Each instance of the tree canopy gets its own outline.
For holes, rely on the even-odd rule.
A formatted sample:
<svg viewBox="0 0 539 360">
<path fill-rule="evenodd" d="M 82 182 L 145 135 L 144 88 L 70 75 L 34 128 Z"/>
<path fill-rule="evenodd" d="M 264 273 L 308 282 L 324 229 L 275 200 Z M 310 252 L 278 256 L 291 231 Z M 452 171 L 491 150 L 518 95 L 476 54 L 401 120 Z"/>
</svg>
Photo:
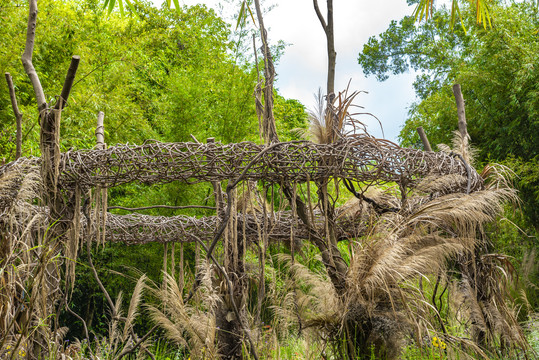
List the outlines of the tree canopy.
<svg viewBox="0 0 539 360">
<path fill-rule="evenodd" d="M 366 75 L 375 75 L 381 82 L 391 74 L 398 74 L 412 69 L 419 72 L 414 85 L 419 100 L 411 106 L 408 118 L 399 136 L 403 145 L 417 147 L 421 144 L 415 128 L 422 126 L 426 131 L 432 144 L 449 143 L 456 113 L 451 86 L 454 82 L 461 84 L 466 102 L 466 112 L 469 125 L 468 129 L 480 161 L 502 161 L 512 165 L 520 176 L 518 183 L 529 219 L 539 225 L 539 189 L 539 173 L 536 169 L 539 157 L 539 122 L 537 118 L 539 107 L 537 57 L 539 52 L 537 8 L 528 2 L 492 5 L 493 27 L 486 30 L 468 18 L 467 32 L 458 27 L 451 29 L 451 10 L 443 8 L 434 12 L 431 19 L 417 26 L 409 16 L 398 22 L 394 21 L 387 30 L 378 37 L 371 37 L 357 58 Z M 469 6 L 462 10 L 470 14 L 474 9 Z"/>
</svg>

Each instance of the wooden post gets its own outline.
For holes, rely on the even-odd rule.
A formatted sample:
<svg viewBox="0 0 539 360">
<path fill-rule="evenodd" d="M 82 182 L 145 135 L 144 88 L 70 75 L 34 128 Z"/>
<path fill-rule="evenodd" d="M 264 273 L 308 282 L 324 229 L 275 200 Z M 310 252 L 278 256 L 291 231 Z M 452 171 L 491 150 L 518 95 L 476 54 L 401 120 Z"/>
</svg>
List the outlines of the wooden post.
<svg viewBox="0 0 539 360">
<path fill-rule="evenodd" d="M 107 188 L 98 186 L 95 191 L 96 191 L 95 206 L 95 217 L 96 225 L 98 230 L 96 238 L 103 245 L 105 241 L 105 228 L 107 217 L 107 209 L 108 195 Z M 97 149 L 104 150 L 106 149 L 106 145 L 104 137 L 104 112 L 100 111 L 97 116 L 97 121 L 95 133 L 96 137 Z M 98 231 L 101 225 L 102 231 Z"/>
<path fill-rule="evenodd" d="M 266 145 L 273 143 L 279 142 L 275 122 L 273 111 L 274 102 L 273 93 L 273 84 L 275 76 L 275 72 L 274 65 L 267 37 L 267 32 L 264 25 L 263 15 L 261 9 L 259 0 L 255 0 L 255 4 L 256 12 L 259 24 L 259 29 L 262 42 L 262 46 L 264 58 L 264 71 L 265 83 L 263 88 L 264 98 L 264 106 L 262 126 L 263 131 L 263 135 Z"/>
<path fill-rule="evenodd" d="M 9 90 L 13 111 L 15 115 L 16 121 L 16 150 L 15 159 L 20 158 L 22 153 L 22 114 L 19 109 L 16 98 L 14 87 L 10 73 L 6 72 L 5 75 Z"/>
<path fill-rule="evenodd" d="M 184 243 L 182 242 L 181 241 L 180 246 L 180 272 L 178 282 L 179 287 L 182 293 L 185 286 L 184 273 Z"/>
<path fill-rule="evenodd" d="M 216 208 L 216 210 L 217 216 L 221 210 L 225 210 L 223 208 L 223 193 L 219 182 L 213 180 L 212 185 L 214 192 Z M 207 144 L 215 144 L 215 138 L 211 137 L 212 138 L 207 138 Z"/>
<path fill-rule="evenodd" d="M 469 136 L 467 130 L 467 124 L 465 112 L 465 104 L 464 99 L 462 93 L 460 84 L 454 84 L 453 87 L 453 91 L 456 102 L 457 107 L 458 121 L 458 127 L 461 139 L 460 147 L 459 151 L 466 163 L 470 163 L 469 148 Z"/>
<path fill-rule="evenodd" d="M 105 148 L 104 135 L 104 114 L 101 110 L 98 114 L 97 119 L 97 124 L 95 133 L 96 137 L 97 144 L 99 149 L 103 149 Z"/>
<path fill-rule="evenodd" d="M 423 128 L 422 127 L 418 127 L 417 130 L 418 133 L 422 142 L 425 151 L 432 151 L 432 149 L 426 134 Z"/>
<path fill-rule="evenodd" d="M 467 139 L 468 135 L 467 130 L 467 123 L 465 113 L 465 104 L 463 96 L 461 90 L 460 84 L 454 84 L 453 87 L 453 91 L 456 102 L 457 107 L 458 121 L 458 125 L 459 131 L 463 139 Z"/>
</svg>

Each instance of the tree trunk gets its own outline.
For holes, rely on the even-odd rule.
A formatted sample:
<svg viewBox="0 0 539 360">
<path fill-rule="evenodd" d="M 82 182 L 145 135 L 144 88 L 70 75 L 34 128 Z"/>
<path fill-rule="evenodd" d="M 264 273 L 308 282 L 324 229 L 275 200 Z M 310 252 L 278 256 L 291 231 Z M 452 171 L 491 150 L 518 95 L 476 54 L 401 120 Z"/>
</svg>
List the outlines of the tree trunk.
<svg viewBox="0 0 539 360">
<path fill-rule="evenodd" d="M 335 90 L 335 81 L 336 55 L 334 40 L 334 32 L 333 9 L 333 0 L 327 0 L 327 24 L 319 8 L 317 0 L 313 0 L 313 4 L 315 11 L 324 31 L 326 36 L 327 46 L 328 61 L 327 84 L 327 89 L 328 101 L 332 101 L 331 97 Z"/>
<path fill-rule="evenodd" d="M 238 234 L 235 245 L 233 241 L 227 243 L 228 248 L 227 253 L 231 254 L 236 251 L 236 256 L 232 256 L 225 266 L 225 269 L 228 274 L 233 286 L 234 301 L 242 318 L 240 322 L 236 317 L 227 287 L 226 280 L 221 278 L 221 296 L 223 301 L 219 303 L 216 313 L 216 325 L 218 329 L 217 337 L 219 346 L 219 352 L 222 359 L 231 360 L 242 359 L 242 346 L 244 343 L 244 330 L 241 324 L 248 323 L 246 304 L 247 278 L 245 272 L 244 255 L 244 240 L 242 235 Z"/>
<path fill-rule="evenodd" d="M 326 32 L 327 41 L 328 63 L 327 88 L 327 94 L 329 95 L 334 94 L 335 90 L 335 81 L 336 59 L 336 53 L 334 41 L 333 11 L 333 0 L 327 0 L 328 14 L 327 18 L 328 22 Z"/>
<path fill-rule="evenodd" d="M 264 105 L 262 126 L 264 139 L 266 144 L 278 142 L 278 138 L 276 130 L 275 121 L 273 113 L 273 84 L 275 75 L 275 71 L 267 37 L 267 32 L 265 28 L 259 0 L 255 0 L 256 13 L 258 18 L 264 58 L 264 72 L 265 82 L 263 91 L 264 95 Z"/>
</svg>

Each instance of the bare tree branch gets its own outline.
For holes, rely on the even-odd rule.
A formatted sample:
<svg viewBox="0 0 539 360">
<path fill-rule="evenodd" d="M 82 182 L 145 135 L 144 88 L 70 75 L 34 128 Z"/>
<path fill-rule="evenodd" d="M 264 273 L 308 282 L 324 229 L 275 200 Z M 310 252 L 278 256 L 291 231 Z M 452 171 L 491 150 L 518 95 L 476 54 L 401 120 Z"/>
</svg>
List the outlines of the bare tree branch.
<svg viewBox="0 0 539 360">
<path fill-rule="evenodd" d="M 29 0 L 29 16 L 27 30 L 27 35 L 25 49 L 21 59 L 25 70 L 32 84 L 35 94 L 39 112 L 43 111 L 48 106 L 45 99 L 45 95 L 38 76 L 32 62 L 33 51 L 35 36 L 35 32 L 37 17 L 37 0 Z"/>
<path fill-rule="evenodd" d="M 335 91 L 335 78 L 336 56 L 334 37 L 333 5 L 333 0 L 327 0 L 327 23 L 322 14 L 319 7 L 317 0 L 313 0 L 314 9 L 325 33 L 327 41 L 328 66 L 327 81 L 327 85 L 326 94 L 329 95 L 333 94 Z M 329 102 L 332 99 L 328 98 Z"/>
<path fill-rule="evenodd" d="M 454 84 L 453 87 L 453 91 L 456 102 L 458 114 L 458 124 L 459 132 L 464 140 L 468 134 L 467 129 L 467 125 L 465 113 L 465 104 L 464 99 L 462 93 L 460 84 Z"/>
<path fill-rule="evenodd" d="M 313 4 L 315 9 L 315 11 L 320 22 L 325 33 L 326 32 L 327 34 L 327 25 L 323 16 L 319 8 L 318 2 L 317 0 L 313 0 Z"/>
<path fill-rule="evenodd" d="M 74 55 L 72 57 L 70 66 L 66 75 L 60 98 L 55 106 L 55 110 L 62 110 L 67 103 L 71 89 L 73 84 L 80 60 L 80 56 Z"/>
</svg>

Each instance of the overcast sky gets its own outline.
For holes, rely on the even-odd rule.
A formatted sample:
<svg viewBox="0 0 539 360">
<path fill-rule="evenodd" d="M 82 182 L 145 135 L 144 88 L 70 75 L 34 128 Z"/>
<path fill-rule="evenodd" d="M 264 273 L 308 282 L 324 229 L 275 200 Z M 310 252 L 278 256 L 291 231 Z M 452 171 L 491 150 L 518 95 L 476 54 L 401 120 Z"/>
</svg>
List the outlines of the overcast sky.
<svg viewBox="0 0 539 360">
<path fill-rule="evenodd" d="M 369 92 L 356 97 L 355 103 L 365 107 L 364 111 L 372 113 L 381 121 L 387 139 L 395 141 L 407 115 L 407 109 L 415 97 L 412 85 L 415 75 L 411 74 L 390 77 L 387 81 L 380 83 L 372 77 L 366 78 L 357 62 L 358 54 L 370 36 L 377 35 L 387 29 L 391 20 L 399 20 L 413 12 L 413 8 L 407 6 L 406 0 L 335 0 L 334 5 L 335 37 L 337 56 L 336 79 L 336 91 L 344 90 L 351 78 L 350 89 Z M 280 39 L 289 44 L 276 67 L 277 77 L 276 86 L 284 97 L 298 99 L 308 108 L 314 108 L 314 94 L 320 86 L 325 91 L 326 84 L 327 64 L 326 42 L 324 33 L 314 10 L 312 0 L 273 0 L 264 3 L 277 5 L 265 17 L 265 25 L 269 29 L 268 36 L 271 44 L 276 44 Z M 368 131 L 374 136 L 383 137 L 377 121 L 367 116 L 363 116 L 359 118 L 368 125 Z M 199 3 L 218 9 L 219 0 L 180 0 L 180 4 L 191 5 Z M 322 13 L 326 13 L 324 0 L 319 0 Z"/>
</svg>

